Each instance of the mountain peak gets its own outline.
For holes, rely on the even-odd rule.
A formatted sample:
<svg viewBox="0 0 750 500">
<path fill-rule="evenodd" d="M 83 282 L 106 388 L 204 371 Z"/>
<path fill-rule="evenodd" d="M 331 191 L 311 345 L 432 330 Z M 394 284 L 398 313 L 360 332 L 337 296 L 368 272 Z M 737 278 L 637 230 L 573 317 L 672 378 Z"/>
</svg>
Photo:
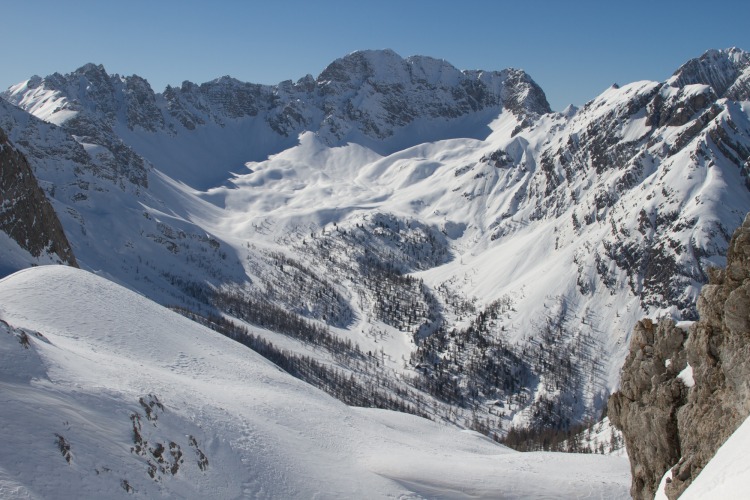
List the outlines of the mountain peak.
<svg viewBox="0 0 750 500">
<path fill-rule="evenodd" d="M 86 63 L 73 72 L 74 74 L 81 73 L 90 73 L 94 72 L 99 73 L 103 73 L 107 74 L 105 67 L 101 64 L 90 63 Z"/>
<path fill-rule="evenodd" d="M 382 49 L 367 49 L 357 50 L 352 52 L 346 56 L 344 56 L 344 59 L 351 57 L 363 57 L 372 61 L 393 59 L 396 60 L 403 60 L 403 57 L 392 49 L 388 48 Z"/>
<path fill-rule="evenodd" d="M 84 77 L 90 82 L 108 82 L 119 75 L 110 75 L 102 64 L 87 63 L 74 71 L 70 75 L 66 75 L 70 80 L 70 77 Z"/>
<path fill-rule="evenodd" d="M 579 108 L 572 104 L 567 105 L 564 109 L 559 113 L 568 118 L 572 118 L 579 110 Z"/>
<path fill-rule="evenodd" d="M 708 49 L 701 58 L 713 57 L 716 58 L 726 58 L 736 63 L 747 63 L 749 54 L 745 51 L 737 47 L 732 47 L 725 49 Z"/>
<path fill-rule="evenodd" d="M 336 83 L 351 83 L 357 85 L 368 78 L 374 78 L 378 80 L 392 80 L 404 75 L 396 75 L 405 65 L 404 59 L 394 51 L 390 49 L 382 50 L 364 50 L 356 51 L 334 61 L 323 70 L 317 80 L 319 84 Z"/>
<path fill-rule="evenodd" d="M 750 53 L 735 47 L 725 49 L 715 49 L 709 50 L 699 57 L 690 60 L 681 66 L 666 83 L 672 86 L 681 87 L 692 84 L 701 84 L 710 85 L 719 97 L 725 97 L 735 100 L 743 100 L 750 97 Z"/>
</svg>

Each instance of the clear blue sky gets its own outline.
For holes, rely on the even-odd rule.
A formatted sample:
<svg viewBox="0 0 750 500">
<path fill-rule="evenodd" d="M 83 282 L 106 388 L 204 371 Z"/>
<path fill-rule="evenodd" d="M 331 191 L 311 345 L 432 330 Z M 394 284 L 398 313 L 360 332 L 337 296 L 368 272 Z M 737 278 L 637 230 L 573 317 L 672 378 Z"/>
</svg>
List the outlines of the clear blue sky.
<svg viewBox="0 0 750 500">
<path fill-rule="evenodd" d="M 190 79 L 198 84 L 227 74 L 244 81 L 272 84 L 310 74 L 317 76 L 331 61 L 355 50 L 391 48 L 404 57 L 419 54 L 445 59 L 460 69 L 500 70 L 509 66 L 524 69 L 542 86 L 554 110 L 571 103 L 581 105 L 615 82 L 622 84 L 641 79 L 664 80 L 682 63 L 708 49 L 736 46 L 750 51 L 750 0 L 658 1 L 493 0 L 445 1 L 441 0 L 315 1 L 250 1 L 80 0 L 27 2 L 0 0 L 2 58 L 0 76 L 0 89 L 36 74 L 67 73 L 88 62 L 102 63 L 110 73 L 145 76 L 156 92 Z"/>
</svg>

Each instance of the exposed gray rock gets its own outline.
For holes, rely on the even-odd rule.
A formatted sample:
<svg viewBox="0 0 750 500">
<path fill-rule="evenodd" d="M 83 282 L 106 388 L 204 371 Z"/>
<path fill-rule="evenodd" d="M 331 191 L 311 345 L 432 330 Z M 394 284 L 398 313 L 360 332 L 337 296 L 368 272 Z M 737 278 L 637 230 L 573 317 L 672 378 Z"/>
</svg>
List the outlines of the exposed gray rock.
<svg viewBox="0 0 750 500">
<path fill-rule="evenodd" d="M 55 113 L 63 112 L 68 116 L 57 123 L 80 143 L 104 147 L 92 155 L 90 166 L 95 174 L 123 186 L 127 183 L 147 188 L 149 165 L 115 133 L 114 128 L 121 124 L 132 130 L 139 128 L 152 132 L 164 127 L 164 118 L 156 103 L 156 97 L 147 81 L 137 76 L 123 77 L 108 74 L 102 65 L 86 64 L 72 73 L 64 75 L 56 73 L 45 78 L 33 77 L 26 83 L 27 91 L 33 92 L 41 88 L 53 92 L 58 106 Z M 8 98 L 11 103 L 18 105 L 17 99 Z"/>
<path fill-rule="evenodd" d="M 750 214 L 733 236 L 728 252 L 726 269 L 711 271 L 709 284 L 703 287 L 697 304 L 700 320 L 691 326 L 687 336 L 669 320 L 663 320 L 655 328 L 650 320 L 644 320 L 636 326 L 622 374 L 620 391 L 613 395 L 609 403 L 609 415 L 614 425 L 623 431 L 631 463 L 632 479 L 631 493 L 634 498 L 652 498 L 664 473 L 672 467 L 672 478 L 665 487 L 669 499 L 677 498 L 700 472 L 719 448 L 750 413 Z M 676 376 L 685 368 L 692 369 L 694 385 L 687 387 L 683 378 Z"/>
<path fill-rule="evenodd" d="M 648 119 L 647 123 L 651 126 L 663 126 L 678 127 L 686 124 L 697 114 L 716 101 L 717 97 L 715 93 L 709 87 L 700 93 L 688 92 L 683 87 L 670 98 L 665 99 L 661 92 L 657 93 L 652 101 L 648 106 Z"/>
<path fill-rule="evenodd" d="M 45 254 L 56 255 L 59 262 L 77 267 L 76 260 L 56 214 L 37 182 L 26 159 L 9 141 L 4 131 L 0 128 L 0 230 L 7 234 L 34 257 L 39 257 Z"/>
<path fill-rule="evenodd" d="M 622 172 L 615 183 L 598 188 L 592 205 L 575 213 L 574 226 L 594 224 L 614 215 L 622 198 L 649 175 L 654 161 L 665 161 L 687 152 L 699 161 L 712 156 L 706 148 L 714 149 L 737 166 L 749 187 L 750 152 L 736 133 L 747 135 L 742 114 L 726 111 L 725 105 L 710 87 L 674 88 L 675 82 L 641 86 L 639 90 L 622 94 L 618 105 L 606 108 L 601 99 L 588 102 L 570 122 L 575 123 L 588 115 L 594 115 L 585 128 L 550 146 L 541 153 L 539 164 L 545 177 L 544 203 L 540 204 L 539 217 L 548 217 L 552 213 L 560 213 L 578 201 L 569 196 L 582 172 L 593 168 L 597 177 L 613 170 Z M 640 297 L 644 308 L 659 308 L 666 304 L 675 306 L 683 319 L 697 319 L 695 288 L 707 282 L 707 268 L 721 262 L 732 233 L 720 220 L 704 221 L 679 209 L 653 205 L 641 211 L 637 232 L 614 231 L 603 238 L 597 253 L 597 273 L 608 287 L 616 281 L 613 266 L 626 275 L 632 293 Z M 679 241 L 679 234 L 697 229 L 702 224 L 706 233 L 722 237 L 721 244 L 698 249 L 691 244 L 698 239 Z M 646 126 L 641 137 L 623 138 L 622 122 L 632 122 L 645 116 Z M 675 208 L 685 202 L 666 185 L 662 193 Z M 579 288 L 583 294 L 592 291 L 582 277 Z M 675 134 L 672 140 L 664 142 L 666 134 Z M 697 141 L 703 134 L 712 140 Z M 598 107 L 607 110 L 596 114 Z"/>
<path fill-rule="evenodd" d="M 676 411 L 685 401 L 688 389 L 675 377 L 686 364 L 686 356 L 683 347 L 686 335 L 669 320 L 663 321 L 656 325 L 650 319 L 645 319 L 636 325 L 631 339 L 630 352 L 623 367 L 620 390 L 610 398 L 608 413 L 613 424 L 623 432 L 631 464 L 632 479 L 631 494 L 635 499 L 649 499 L 653 497 L 660 480 L 665 471 L 680 459 L 680 446 Z"/>
</svg>

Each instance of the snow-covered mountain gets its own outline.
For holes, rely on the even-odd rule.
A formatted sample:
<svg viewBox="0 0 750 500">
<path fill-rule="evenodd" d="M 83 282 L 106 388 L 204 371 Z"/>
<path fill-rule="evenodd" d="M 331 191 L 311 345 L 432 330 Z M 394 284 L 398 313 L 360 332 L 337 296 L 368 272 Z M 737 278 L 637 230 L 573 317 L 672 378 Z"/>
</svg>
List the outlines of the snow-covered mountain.
<svg viewBox="0 0 750 500">
<path fill-rule="evenodd" d="M 85 144 L 101 146 L 112 154 L 101 158 L 113 175 L 120 174 L 135 184 L 146 185 L 146 164 L 138 154 L 175 179 L 203 189 L 225 182 L 230 171 L 240 170 L 247 161 L 260 160 L 294 145 L 300 133 L 313 130 L 327 145 L 336 146 L 356 141 L 382 153 L 393 152 L 423 142 L 451 137 L 486 136 L 488 121 L 505 108 L 521 116 L 550 112 L 544 93 L 523 71 L 510 69 L 499 72 L 461 72 L 446 62 L 426 57 L 402 58 L 390 50 L 356 52 L 331 63 L 316 79 L 309 75 L 296 82 L 288 81 L 272 86 L 245 83 L 226 76 L 200 85 L 185 81 L 180 88 L 167 87 L 163 93 L 155 95 L 147 81 L 137 76 L 109 75 L 101 65 L 87 64 L 70 74 L 35 77 L 10 88 L 4 97 L 40 118 L 63 127 Z"/>
<path fill-rule="evenodd" d="M 10 88 L 0 109 L 0 125 L 28 160 L 59 215 L 79 264 L 158 301 L 200 314 L 203 322 L 260 349 L 290 371 L 350 403 L 402 409 L 501 436 L 512 426 L 561 427 L 598 415 L 616 382 L 634 323 L 646 314 L 694 318 L 694 303 L 709 267 L 723 264 L 729 236 L 750 208 L 747 180 L 750 156 L 750 106 L 747 94 L 748 54 L 737 49 L 711 51 L 683 66 L 666 82 L 638 82 L 608 89 L 580 109 L 551 114 L 542 90 L 521 70 L 460 72 L 445 62 L 425 57 L 402 58 L 391 51 L 356 52 L 334 62 L 319 75 L 270 87 L 244 83 L 226 77 L 199 86 L 188 82 L 157 95 L 143 78 L 108 75 L 102 66 L 87 65 L 70 74 L 35 77 Z"/>
<path fill-rule="evenodd" d="M 249 349 L 157 305 L 143 297 L 88 272 L 60 266 L 47 266 L 22 271 L 0 281 L 0 385 L 4 397 L 0 410 L 5 452 L 0 455 L 0 495 L 4 498 L 258 498 L 407 498 L 577 496 L 583 491 L 600 498 L 627 498 L 627 461 L 621 457 L 517 452 L 496 444 L 481 435 L 400 413 L 374 409 L 351 408 L 291 377 Z"/>
</svg>

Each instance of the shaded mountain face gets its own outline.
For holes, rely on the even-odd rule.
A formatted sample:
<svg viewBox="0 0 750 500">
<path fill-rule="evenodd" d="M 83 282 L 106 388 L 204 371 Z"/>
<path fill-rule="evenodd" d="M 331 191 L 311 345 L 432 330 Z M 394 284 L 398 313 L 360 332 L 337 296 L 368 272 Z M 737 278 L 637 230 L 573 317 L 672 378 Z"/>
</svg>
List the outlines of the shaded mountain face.
<svg viewBox="0 0 750 500">
<path fill-rule="evenodd" d="M 44 80 L 34 77 L 25 83 L 27 100 L 39 92 L 43 97 L 40 101 L 34 101 L 30 107 L 12 99 L 10 101 L 30 111 L 40 118 L 54 124 L 63 126 L 66 131 L 75 136 L 80 144 L 94 146 L 100 149 L 91 156 L 101 173 L 111 179 L 146 187 L 146 173 L 148 166 L 141 157 L 137 154 L 118 137 L 113 128 L 118 123 L 123 121 L 132 127 L 137 123 L 152 128 L 149 120 L 156 120 L 160 116 L 154 106 L 154 96 L 147 82 L 136 76 L 125 79 L 108 75 L 101 65 L 88 64 L 68 75 L 54 74 Z"/>
<path fill-rule="evenodd" d="M 155 95 L 142 78 L 108 75 L 101 66 L 87 65 L 70 75 L 33 78 L 9 89 L 0 110 L 0 123 L 25 155 L 52 200 L 81 262 L 154 299 L 208 315 L 225 314 L 275 346 L 274 356 L 309 354 L 308 342 L 321 346 L 312 359 L 286 359 L 288 367 L 308 363 L 298 374 L 353 404 L 403 408 L 500 436 L 511 427 L 561 427 L 598 414 L 616 384 L 634 323 L 647 314 L 694 319 L 696 299 L 711 267 L 723 265 L 731 233 L 750 209 L 747 181 L 750 156 L 750 121 L 747 103 L 726 97 L 729 89 L 741 87 L 746 52 L 714 51 L 684 66 L 667 82 L 641 82 L 610 88 L 580 109 L 551 114 L 543 93 L 522 71 L 462 72 L 439 60 L 422 57 L 402 58 L 390 51 L 357 52 L 334 62 L 319 75 L 268 87 L 225 78 L 199 85 L 188 83 Z M 345 370 L 346 391 L 318 375 L 333 362 Z M 384 394 L 365 391 L 391 383 Z"/>
<path fill-rule="evenodd" d="M 0 128 L 0 208 L 0 230 L 6 234 L 35 259 L 25 265 L 48 261 L 62 263 L 77 267 L 76 260 L 56 214 L 37 182 L 33 172 L 27 160 L 11 143 L 4 131 Z M 8 263 L 6 261 L 2 267 L 4 269 Z"/>
</svg>

